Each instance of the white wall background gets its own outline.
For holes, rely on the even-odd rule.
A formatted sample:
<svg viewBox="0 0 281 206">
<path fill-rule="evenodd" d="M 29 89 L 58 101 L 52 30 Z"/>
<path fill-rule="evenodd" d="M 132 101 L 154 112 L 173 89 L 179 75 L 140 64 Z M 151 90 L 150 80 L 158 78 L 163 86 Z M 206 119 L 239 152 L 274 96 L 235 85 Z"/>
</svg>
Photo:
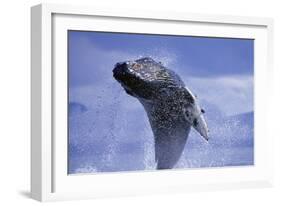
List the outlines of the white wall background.
<svg viewBox="0 0 281 206">
<path fill-rule="evenodd" d="M 29 159 L 30 141 L 30 100 L 30 22 L 30 6 L 40 3 L 42 1 L 30 0 L 9 0 L 1 1 L 0 14 L 0 23 L 1 27 L 0 36 L 0 122 L 0 163 L 1 167 L 0 172 L 0 205 L 35 205 L 39 203 L 29 198 L 29 179 L 30 163 Z M 281 22 L 280 1 L 276 0 L 234 0 L 230 1 L 220 0 L 205 1 L 201 0 L 153 0 L 144 0 L 140 1 L 132 0 L 105 0 L 101 1 L 95 0 L 58 0 L 47 2 L 60 3 L 65 3 L 102 6 L 133 8 L 143 10 L 175 11 L 210 14 L 224 14 L 248 16 L 258 16 L 273 17 L 275 21 L 275 86 L 275 106 L 276 116 L 271 118 L 274 125 L 275 141 L 275 177 L 276 187 L 269 189 L 251 189 L 235 191 L 222 191 L 195 193 L 172 195 L 163 195 L 93 200 L 54 203 L 62 205 L 159 205 L 236 205 L 281 205 L 281 186 L 280 182 L 281 170 L 281 140 L 281 133 L 279 130 L 281 97 L 281 69 L 280 59 L 281 55 Z"/>
</svg>

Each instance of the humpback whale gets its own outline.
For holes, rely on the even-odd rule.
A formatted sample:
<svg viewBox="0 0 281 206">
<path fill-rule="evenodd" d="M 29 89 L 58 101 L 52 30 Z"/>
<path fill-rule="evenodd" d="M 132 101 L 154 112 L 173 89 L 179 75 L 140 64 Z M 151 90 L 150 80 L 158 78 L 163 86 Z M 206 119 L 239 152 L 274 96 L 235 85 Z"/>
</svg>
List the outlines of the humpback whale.
<svg viewBox="0 0 281 206">
<path fill-rule="evenodd" d="M 121 85 L 127 94 L 138 99 L 143 106 L 147 114 L 154 137 L 155 153 L 155 160 L 157 169 L 172 169 L 178 161 L 184 149 L 191 127 L 195 129 L 207 142 L 208 140 L 208 128 L 203 115 L 206 112 L 199 106 L 197 98 L 185 85 L 181 78 L 173 71 L 165 67 L 161 62 L 157 62 L 153 59 L 149 57 L 146 57 L 131 61 L 120 62 L 115 65 L 113 71 L 113 76 Z"/>
</svg>

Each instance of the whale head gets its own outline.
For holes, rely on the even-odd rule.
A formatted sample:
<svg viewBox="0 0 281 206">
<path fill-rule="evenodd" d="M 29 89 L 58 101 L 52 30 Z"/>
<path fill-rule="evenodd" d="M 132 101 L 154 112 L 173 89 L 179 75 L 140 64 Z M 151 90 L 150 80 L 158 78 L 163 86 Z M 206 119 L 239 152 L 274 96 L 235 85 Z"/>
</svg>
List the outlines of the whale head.
<svg viewBox="0 0 281 206">
<path fill-rule="evenodd" d="M 155 99 L 159 96 L 159 92 L 168 87 L 177 86 L 184 86 L 183 82 L 180 79 L 173 71 L 169 70 L 163 66 L 161 62 L 157 62 L 150 57 L 146 57 L 134 61 L 130 61 L 120 62 L 116 64 L 113 70 L 113 75 L 116 80 L 120 82 L 125 91 L 130 95 L 135 97 L 148 100 Z"/>
</svg>

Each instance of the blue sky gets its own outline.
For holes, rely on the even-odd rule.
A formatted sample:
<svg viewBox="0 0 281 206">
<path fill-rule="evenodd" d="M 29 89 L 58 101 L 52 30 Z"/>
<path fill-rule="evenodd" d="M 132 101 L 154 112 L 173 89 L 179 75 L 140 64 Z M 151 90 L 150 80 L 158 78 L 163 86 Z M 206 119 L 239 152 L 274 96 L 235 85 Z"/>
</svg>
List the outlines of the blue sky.
<svg viewBox="0 0 281 206">
<path fill-rule="evenodd" d="M 89 43 L 102 50 L 120 50 L 124 52 L 131 53 L 151 54 L 151 52 L 156 52 L 161 49 L 166 50 L 170 53 L 177 56 L 178 65 L 184 70 L 186 66 L 186 72 L 191 75 L 198 76 L 214 76 L 232 74 L 253 74 L 253 40 L 241 39 L 208 38 L 196 37 L 191 37 L 155 35 L 147 35 L 108 33 L 96 32 L 75 32 L 73 31 L 69 33 L 70 42 L 79 40 L 80 38 L 84 38 L 88 39 Z M 82 55 L 77 51 L 69 54 L 71 55 Z M 78 59 L 70 57 L 75 62 Z"/>
<path fill-rule="evenodd" d="M 175 71 L 179 74 L 189 88 L 191 88 L 202 99 L 210 102 L 218 107 L 225 113 L 229 115 L 251 111 L 253 110 L 253 82 L 254 60 L 254 41 L 247 39 L 213 38 L 178 36 L 150 35 L 127 34 L 117 33 L 92 32 L 78 31 L 69 31 L 69 84 L 71 88 L 83 87 L 91 85 L 95 85 L 95 87 L 101 87 L 106 84 L 117 84 L 113 78 L 111 72 L 115 63 L 121 61 L 136 59 L 145 56 L 150 56 L 159 61 L 163 62 L 166 66 Z M 224 103 L 228 100 L 228 104 Z"/>
</svg>

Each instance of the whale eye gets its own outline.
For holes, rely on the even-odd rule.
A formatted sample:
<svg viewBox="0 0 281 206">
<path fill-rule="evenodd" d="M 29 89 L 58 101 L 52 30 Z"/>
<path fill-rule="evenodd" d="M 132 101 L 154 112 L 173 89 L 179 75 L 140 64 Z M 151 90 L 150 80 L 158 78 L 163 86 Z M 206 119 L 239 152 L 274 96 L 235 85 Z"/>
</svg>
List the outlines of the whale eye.
<svg viewBox="0 0 281 206">
<path fill-rule="evenodd" d="M 201 111 L 204 115 L 205 111 L 204 108 L 203 110 L 202 108 Z"/>
</svg>

